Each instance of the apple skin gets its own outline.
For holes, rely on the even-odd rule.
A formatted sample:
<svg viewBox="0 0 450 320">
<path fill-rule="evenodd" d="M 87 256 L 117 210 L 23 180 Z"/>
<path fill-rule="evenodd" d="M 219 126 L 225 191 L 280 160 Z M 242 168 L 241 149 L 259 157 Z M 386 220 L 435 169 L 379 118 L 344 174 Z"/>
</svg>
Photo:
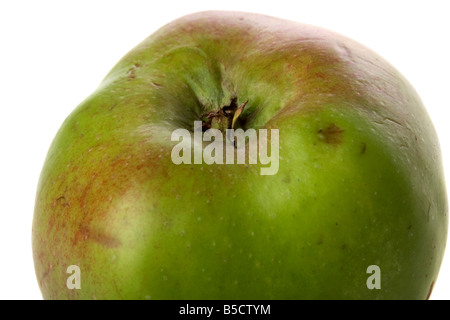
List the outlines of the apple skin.
<svg viewBox="0 0 450 320">
<path fill-rule="evenodd" d="M 448 219 L 447 199 L 439 143 L 431 121 L 417 93 L 403 76 L 380 56 L 353 40 L 321 28 L 251 13 L 208 11 L 185 16 L 164 26 L 123 57 L 91 95 L 76 108 L 64 122 L 49 150 L 38 185 L 32 231 L 33 254 L 38 282 L 44 299 L 427 299 L 437 278 L 446 243 Z M 280 136 L 279 169 L 276 175 L 259 175 L 262 165 L 174 164 L 171 160 L 171 132 L 178 128 L 192 129 L 193 123 L 204 111 L 219 110 L 235 97 L 239 104 L 249 101 L 242 115 L 246 128 L 277 128 Z M 380 266 L 382 288 L 369 290 L 366 284 L 370 264 Z M 67 289 L 69 265 L 78 265 L 81 271 L 81 289 Z"/>
</svg>

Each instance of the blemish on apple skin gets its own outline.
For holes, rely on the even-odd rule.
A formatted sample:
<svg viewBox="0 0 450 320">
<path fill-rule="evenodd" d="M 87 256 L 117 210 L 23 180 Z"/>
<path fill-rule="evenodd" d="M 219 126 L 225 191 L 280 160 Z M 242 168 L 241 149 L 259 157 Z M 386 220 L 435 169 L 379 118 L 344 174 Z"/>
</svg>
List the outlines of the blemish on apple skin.
<svg viewBox="0 0 450 320">
<path fill-rule="evenodd" d="M 366 150 L 367 147 L 365 142 L 362 142 L 361 145 L 360 153 L 361 155 L 365 154 Z"/>
<path fill-rule="evenodd" d="M 61 196 L 56 199 L 56 201 L 57 203 L 64 207 L 69 206 L 70 208 L 70 205 L 68 201 L 66 199 L 64 195 Z"/>
<path fill-rule="evenodd" d="M 323 237 L 324 239 L 323 235 L 320 235 L 316 243 L 318 245 L 322 245 L 324 241 Z"/>
<path fill-rule="evenodd" d="M 128 70 L 127 75 L 128 79 L 134 79 L 136 76 L 135 71 L 142 66 L 138 63 L 136 63 Z"/>
<path fill-rule="evenodd" d="M 151 85 L 158 88 L 162 88 L 163 86 L 160 84 L 156 82 L 152 81 L 151 82 L 150 81 Z"/>
<path fill-rule="evenodd" d="M 85 241 L 89 239 L 90 240 L 94 242 L 107 248 L 116 248 L 121 246 L 122 244 L 120 240 L 115 238 L 116 237 L 111 236 L 99 231 L 89 229 L 88 227 L 80 227 L 80 229 L 75 236 L 75 242 L 77 242 L 81 239 Z"/>
<path fill-rule="evenodd" d="M 338 145 L 342 142 L 343 134 L 344 130 L 335 124 L 333 123 L 324 129 L 322 129 L 318 130 L 319 138 L 323 141 L 328 144 L 334 145 Z"/>
</svg>

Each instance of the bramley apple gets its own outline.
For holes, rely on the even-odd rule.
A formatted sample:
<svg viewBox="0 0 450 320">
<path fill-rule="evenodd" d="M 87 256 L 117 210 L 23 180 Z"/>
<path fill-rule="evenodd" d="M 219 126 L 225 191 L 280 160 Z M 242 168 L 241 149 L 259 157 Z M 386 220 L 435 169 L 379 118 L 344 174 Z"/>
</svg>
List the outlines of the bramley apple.
<svg viewBox="0 0 450 320">
<path fill-rule="evenodd" d="M 316 27 L 256 14 L 235 12 L 202 12 L 183 17 L 164 26 L 124 56 L 105 78 L 96 91 L 78 106 L 62 125 L 51 146 L 40 177 L 36 199 L 32 236 L 36 275 L 44 298 L 49 299 L 424 299 L 429 297 L 443 258 L 447 234 L 447 198 L 438 140 L 430 119 L 417 93 L 399 72 L 382 58 L 362 45 L 341 35 Z"/>
</svg>

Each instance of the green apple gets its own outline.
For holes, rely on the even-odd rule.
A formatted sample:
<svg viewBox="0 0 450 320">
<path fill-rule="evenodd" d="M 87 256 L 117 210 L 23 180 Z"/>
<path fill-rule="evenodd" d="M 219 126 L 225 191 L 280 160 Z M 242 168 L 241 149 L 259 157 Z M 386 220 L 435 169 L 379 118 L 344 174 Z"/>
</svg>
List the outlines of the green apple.
<svg viewBox="0 0 450 320">
<path fill-rule="evenodd" d="M 40 177 L 36 198 L 32 237 L 35 268 L 40 288 L 45 299 L 425 299 L 429 297 L 443 258 L 447 234 L 447 198 L 438 139 L 431 121 L 417 93 L 399 72 L 382 58 L 362 45 L 341 35 L 316 27 L 256 14 L 214 11 L 188 15 L 165 25 L 123 57 L 92 94 L 72 112 L 62 125 L 51 146 Z M 229 150 L 230 141 L 233 148 L 246 151 L 245 161 L 219 161 L 220 151 Z M 257 133 L 237 142 L 227 136 L 231 130 Z M 251 143 L 258 143 L 257 159 L 250 160 Z"/>
</svg>

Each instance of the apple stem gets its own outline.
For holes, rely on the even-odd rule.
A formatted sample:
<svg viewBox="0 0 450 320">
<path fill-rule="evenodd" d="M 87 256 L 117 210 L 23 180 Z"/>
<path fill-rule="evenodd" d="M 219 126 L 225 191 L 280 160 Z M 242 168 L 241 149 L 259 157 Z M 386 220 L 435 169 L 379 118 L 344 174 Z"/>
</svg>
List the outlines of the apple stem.
<svg viewBox="0 0 450 320">
<path fill-rule="evenodd" d="M 248 100 L 239 106 L 237 104 L 237 98 L 233 98 L 229 106 L 225 106 L 216 111 L 211 111 L 203 115 L 202 116 L 203 125 L 202 126 L 203 132 L 211 128 L 218 129 L 225 134 L 227 129 L 234 129 L 236 124 L 238 120 L 241 115 L 244 108 L 247 104 Z"/>
</svg>

